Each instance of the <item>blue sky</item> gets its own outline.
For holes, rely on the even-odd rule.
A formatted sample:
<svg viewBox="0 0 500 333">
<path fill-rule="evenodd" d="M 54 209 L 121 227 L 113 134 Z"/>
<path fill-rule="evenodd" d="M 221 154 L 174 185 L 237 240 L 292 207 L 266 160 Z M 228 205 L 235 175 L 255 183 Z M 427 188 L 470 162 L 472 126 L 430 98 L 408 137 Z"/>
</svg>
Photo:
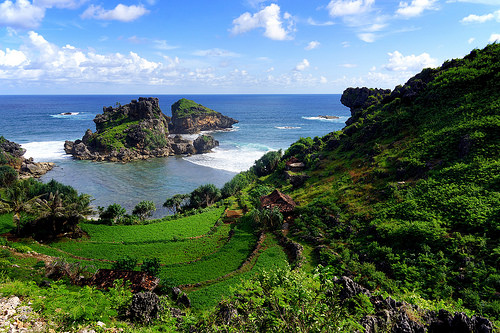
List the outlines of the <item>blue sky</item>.
<svg viewBox="0 0 500 333">
<path fill-rule="evenodd" d="M 400 1 L 378 0 L 188 0 L 182 1 L 138 0 L 124 1 L 64 0 L 0 0 L 0 94 L 130 94 L 321 93 L 340 93 L 349 86 L 361 86 L 391 88 L 402 83 L 425 67 L 434 67 L 451 58 L 463 57 L 474 48 L 481 48 L 500 38 L 500 0 L 408 0 Z"/>
</svg>

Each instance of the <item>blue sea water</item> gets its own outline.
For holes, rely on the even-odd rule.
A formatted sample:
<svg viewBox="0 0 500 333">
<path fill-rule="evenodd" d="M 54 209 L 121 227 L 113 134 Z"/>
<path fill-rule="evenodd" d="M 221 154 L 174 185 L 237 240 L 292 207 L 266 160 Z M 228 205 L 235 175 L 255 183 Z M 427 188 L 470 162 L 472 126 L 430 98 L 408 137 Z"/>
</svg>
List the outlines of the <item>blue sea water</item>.
<svg viewBox="0 0 500 333">
<path fill-rule="evenodd" d="M 170 106 L 180 98 L 188 98 L 238 120 L 232 131 L 210 133 L 221 143 L 212 153 L 185 157 L 160 158 L 123 164 L 119 163 L 78 161 L 65 154 L 63 148 L 64 141 L 80 139 L 88 128 L 95 130 L 93 120 L 96 114 L 101 113 L 103 107 L 117 103 L 126 104 L 140 96 L 132 95 L 114 95 L 38 96 L 0 96 L 0 134 L 9 140 L 17 142 L 27 149 L 25 157 L 32 157 L 37 161 L 55 162 L 57 166 L 43 177 L 42 181 L 56 180 L 74 187 L 80 192 L 93 195 L 95 206 L 106 206 L 112 203 L 119 203 L 130 211 L 140 200 L 153 200 L 159 209 L 166 198 L 178 193 L 187 193 L 203 184 L 212 183 L 220 187 L 238 172 L 246 170 L 267 151 L 285 149 L 299 138 L 320 136 L 342 128 L 350 113 L 340 102 L 340 95 L 157 95 L 162 111 L 167 115 L 171 115 Z M 331 120 L 323 119 L 319 115 L 337 116 L 341 118 Z M 160 208 L 156 215 L 167 213 Z M 73 115 L 62 115 L 69 112 Z"/>
</svg>

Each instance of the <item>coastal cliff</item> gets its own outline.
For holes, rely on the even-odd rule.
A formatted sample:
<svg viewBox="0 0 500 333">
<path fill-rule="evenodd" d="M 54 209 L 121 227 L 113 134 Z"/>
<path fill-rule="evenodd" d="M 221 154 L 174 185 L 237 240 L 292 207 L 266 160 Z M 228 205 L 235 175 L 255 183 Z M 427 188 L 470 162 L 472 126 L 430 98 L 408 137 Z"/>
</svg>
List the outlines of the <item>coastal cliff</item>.
<svg viewBox="0 0 500 333">
<path fill-rule="evenodd" d="M 220 143 L 209 136 L 203 135 L 193 141 L 184 139 L 179 136 L 171 137 L 169 128 L 174 129 L 173 133 L 197 133 L 193 129 L 192 123 L 185 125 L 181 122 L 176 125 L 170 121 L 179 118 L 176 112 L 172 118 L 167 116 L 161 111 L 158 98 L 148 97 L 150 98 L 141 97 L 137 100 L 132 100 L 130 104 L 104 107 L 103 112 L 95 117 L 96 130 L 95 134 L 89 128 L 81 140 L 71 141 L 66 141 L 64 147 L 66 153 L 72 155 L 78 159 L 87 160 L 120 162 L 157 157 L 164 157 L 172 155 L 194 154 L 209 152 Z M 211 130 L 222 129 L 227 123 L 222 122 L 215 123 L 212 114 L 206 114 L 196 113 L 196 123 L 211 123 Z M 218 112 L 212 111 L 219 118 L 231 118 L 223 116 Z"/>
</svg>

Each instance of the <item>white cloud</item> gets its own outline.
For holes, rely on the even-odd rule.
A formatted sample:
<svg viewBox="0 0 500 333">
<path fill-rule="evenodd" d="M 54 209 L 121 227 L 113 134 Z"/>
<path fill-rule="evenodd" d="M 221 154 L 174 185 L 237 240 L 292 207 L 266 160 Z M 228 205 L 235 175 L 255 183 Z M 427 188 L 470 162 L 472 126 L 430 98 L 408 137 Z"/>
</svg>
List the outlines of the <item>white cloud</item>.
<svg viewBox="0 0 500 333">
<path fill-rule="evenodd" d="M 178 48 L 178 46 L 175 46 L 168 44 L 166 40 L 155 40 L 153 41 L 155 49 L 164 50 L 170 50 Z"/>
<path fill-rule="evenodd" d="M 322 76 L 320 78 L 320 82 L 321 84 L 325 84 L 329 82 L 328 81 L 326 77 Z"/>
<path fill-rule="evenodd" d="M 231 30 L 232 34 L 240 34 L 259 28 L 265 28 L 264 36 L 274 40 L 282 40 L 291 39 L 290 34 L 293 30 L 293 17 L 288 13 L 283 14 L 283 19 L 288 20 L 288 25 L 286 29 L 283 27 L 283 23 L 280 12 L 280 7 L 276 4 L 271 4 L 260 11 L 254 14 L 247 12 L 241 15 L 237 18 L 233 20 L 233 26 Z"/>
<path fill-rule="evenodd" d="M 425 10 L 437 10 L 437 0 L 412 0 L 411 3 L 403 1 L 399 2 L 399 7 L 395 13 L 400 16 L 405 18 L 409 18 L 421 15 Z"/>
<path fill-rule="evenodd" d="M 0 4 L 0 25 L 17 28 L 27 28 L 25 29 L 35 28 L 39 26 L 45 14 L 45 9 L 34 5 L 30 1 L 24 0 L 16 0 L 15 2 L 7 0 Z"/>
<path fill-rule="evenodd" d="M 341 67 L 348 68 L 354 68 L 358 66 L 355 64 L 345 63 L 347 64 L 342 64 Z"/>
<path fill-rule="evenodd" d="M 0 50 L 0 67 L 6 66 L 7 67 L 13 67 L 22 66 L 30 63 L 29 62 L 29 61 L 24 53 L 20 51 L 7 48 L 6 51 Z"/>
<path fill-rule="evenodd" d="M 308 18 L 307 21 L 308 24 L 314 26 L 330 26 L 336 24 L 332 21 L 318 22 L 311 18 Z"/>
<path fill-rule="evenodd" d="M 395 51 L 392 53 L 388 53 L 389 57 L 389 63 L 383 66 L 386 69 L 390 71 L 414 72 L 418 72 L 424 68 L 437 66 L 437 60 L 433 58 L 432 59 L 428 53 L 423 53 L 417 56 L 415 55 L 403 56 L 399 51 Z"/>
<path fill-rule="evenodd" d="M 476 39 L 472 37 L 468 39 L 468 44 L 470 44 L 474 42 L 475 40 Z"/>
<path fill-rule="evenodd" d="M 495 11 L 495 12 L 483 15 L 479 15 L 471 14 L 466 17 L 463 18 L 460 22 L 465 24 L 472 23 L 484 23 L 488 21 L 495 20 L 500 23 L 500 10 Z"/>
<path fill-rule="evenodd" d="M 80 16 L 84 19 L 111 20 L 115 20 L 123 22 L 130 22 L 135 20 L 144 15 L 150 12 L 142 4 L 137 6 L 135 5 L 127 6 L 122 4 L 118 4 L 115 8 L 110 10 L 106 10 L 99 5 L 98 6 L 92 5 L 84 11 L 84 13 Z"/>
<path fill-rule="evenodd" d="M 302 71 L 309 67 L 310 65 L 309 61 L 307 59 L 303 59 L 300 63 L 296 65 L 295 70 L 296 71 Z"/>
<path fill-rule="evenodd" d="M 217 48 L 212 48 L 214 49 L 200 50 L 196 51 L 192 54 L 194 55 L 204 57 L 239 57 L 240 55 L 236 53 L 229 51 Z"/>
<path fill-rule="evenodd" d="M 373 0 L 333 0 L 326 6 L 331 16 L 335 17 L 336 16 L 342 16 L 357 15 L 368 12 L 372 9 L 372 5 L 376 2 Z"/>
<path fill-rule="evenodd" d="M 53 8 L 51 7 L 62 8 L 75 9 L 79 7 L 84 3 L 88 1 L 89 0 L 33 0 L 33 5 L 40 7 L 47 8 Z"/>
<path fill-rule="evenodd" d="M 306 45 L 305 50 L 312 50 L 320 46 L 320 42 L 316 41 L 312 41 L 310 42 L 309 42 L 307 46 Z"/>
<path fill-rule="evenodd" d="M 358 36 L 358 38 L 365 42 L 370 43 L 374 42 L 376 40 L 377 36 L 373 33 L 360 33 L 356 36 Z"/>
<path fill-rule="evenodd" d="M 488 41 L 489 43 L 500 42 L 500 34 L 491 34 L 491 35 Z"/>
</svg>

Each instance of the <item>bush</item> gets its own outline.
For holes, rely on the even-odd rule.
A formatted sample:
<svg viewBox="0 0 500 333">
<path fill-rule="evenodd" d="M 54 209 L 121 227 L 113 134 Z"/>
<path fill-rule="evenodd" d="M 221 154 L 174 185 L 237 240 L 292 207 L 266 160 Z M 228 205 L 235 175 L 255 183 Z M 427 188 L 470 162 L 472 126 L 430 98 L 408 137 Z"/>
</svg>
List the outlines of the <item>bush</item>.
<svg viewBox="0 0 500 333">
<path fill-rule="evenodd" d="M 217 201 L 221 199 L 221 192 L 215 185 L 211 184 L 207 184 L 199 187 L 192 192 L 191 191 L 190 198 L 189 207 L 196 209 L 201 208 L 205 208 L 212 205 Z"/>
<path fill-rule="evenodd" d="M 280 150 L 278 151 L 271 151 L 263 155 L 260 159 L 256 161 L 254 165 L 251 169 L 256 175 L 260 177 L 268 175 L 273 172 L 276 168 L 280 160 L 282 155 L 282 151 Z"/>
<path fill-rule="evenodd" d="M 128 270 L 133 271 L 137 264 L 137 260 L 138 259 L 130 257 L 128 255 L 124 257 L 119 259 L 114 263 L 113 262 L 112 269 L 115 270 Z"/>
<path fill-rule="evenodd" d="M 113 224 L 119 224 L 126 213 L 126 210 L 120 205 L 115 203 L 110 205 L 104 210 L 102 207 L 99 207 L 100 211 L 99 217 L 102 221 L 103 223 L 112 225 Z"/>
<path fill-rule="evenodd" d="M 18 174 L 11 166 L 5 165 L 1 165 L 0 168 L 0 187 L 8 187 L 14 183 L 17 180 Z"/>
<path fill-rule="evenodd" d="M 159 274 L 160 270 L 160 262 L 158 258 L 147 258 L 143 260 L 143 263 L 141 267 L 141 271 L 145 272 L 150 275 L 152 276 L 156 276 Z"/>
</svg>

